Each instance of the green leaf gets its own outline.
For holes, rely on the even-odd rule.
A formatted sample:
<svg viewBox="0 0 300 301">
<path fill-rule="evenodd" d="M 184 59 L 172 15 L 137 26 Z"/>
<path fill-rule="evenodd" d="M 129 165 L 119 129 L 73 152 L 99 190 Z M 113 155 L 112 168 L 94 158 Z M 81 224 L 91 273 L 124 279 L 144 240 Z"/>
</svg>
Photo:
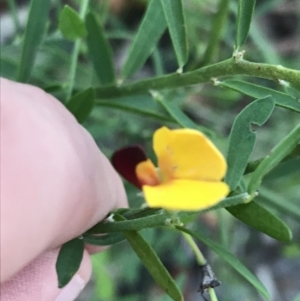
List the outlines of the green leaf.
<svg viewBox="0 0 300 301">
<path fill-rule="evenodd" d="M 247 82 L 236 80 L 227 80 L 220 83 L 220 86 L 225 87 L 237 91 L 254 98 L 262 98 L 267 96 L 271 96 L 274 101 L 275 101 L 277 106 L 278 106 L 298 112 L 300 112 L 300 103 L 296 100 L 288 95 L 278 91 L 249 83 Z"/>
<path fill-rule="evenodd" d="M 79 93 L 74 96 L 67 102 L 66 107 L 75 117 L 79 123 L 83 123 L 89 115 L 91 112 L 95 104 L 95 92 L 93 88 L 89 88 Z"/>
<path fill-rule="evenodd" d="M 268 95 L 267 97 L 259 99 L 251 103 L 239 113 L 234 122 L 229 137 L 229 146 L 227 158 L 228 169 L 225 180 L 233 191 L 238 186 L 247 166 L 247 164 L 254 147 L 256 139 L 256 135 L 250 128 L 252 124 L 257 124 L 260 126 L 266 122 L 270 116 L 276 103 Z"/>
<path fill-rule="evenodd" d="M 157 214 L 131 220 L 117 221 L 111 221 L 105 220 L 97 224 L 86 232 L 85 234 L 95 234 L 115 232 L 130 231 L 137 231 L 141 230 L 145 228 L 150 228 L 154 227 L 165 226 L 170 218 L 168 214 L 164 213 L 165 214 Z"/>
<path fill-rule="evenodd" d="M 127 231 L 129 232 L 124 232 L 124 234 L 129 243 L 151 275 L 156 282 L 173 300 L 178 301 L 184 301 L 183 297 L 174 280 L 164 266 L 155 252 L 152 248 L 138 232 L 134 231 Z"/>
<path fill-rule="evenodd" d="M 100 222 L 86 232 L 85 235 L 116 232 L 129 231 L 133 230 L 138 231 L 146 228 L 161 227 L 169 225 L 170 215 L 161 209 L 145 208 L 141 209 L 123 209 L 119 209 L 113 212 L 113 216 L 118 216 L 122 215 L 127 220 L 117 221 L 105 220 Z M 179 213 L 179 218 L 183 221 L 187 220 L 192 216 L 198 215 L 202 212 L 218 209 L 244 203 L 249 200 L 249 196 L 247 192 L 242 194 L 236 195 L 226 198 L 221 202 L 215 206 L 206 209 L 201 211 L 187 212 L 183 212 L 185 211 Z"/>
<path fill-rule="evenodd" d="M 228 16 L 229 6 L 230 0 L 220 0 L 218 4 L 217 12 L 215 14 L 213 18 L 211 29 L 211 31 L 209 35 L 209 39 L 208 44 L 202 59 L 201 66 L 204 66 L 209 64 L 215 57 L 218 53 L 218 51 L 220 47 L 220 42 L 222 39 L 222 35 L 226 28 L 226 23 L 228 20 Z"/>
<path fill-rule="evenodd" d="M 135 209 L 136 208 L 131 209 L 127 208 L 127 210 L 120 213 L 120 209 L 118 209 L 115 211 L 114 212 L 122 215 L 127 219 L 134 219 L 148 216 L 157 214 L 161 214 L 162 209 L 158 208 L 154 208 L 146 207 L 145 208 L 141 208 Z M 122 211 L 122 208 L 121 209 Z"/>
<path fill-rule="evenodd" d="M 62 246 L 59 252 L 56 264 L 56 270 L 58 278 L 58 287 L 61 288 L 68 284 L 79 268 L 83 257 L 84 247 L 84 243 L 82 239 L 76 238 L 62 245 Z"/>
<path fill-rule="evenodd" d="M 122 97 L 113 99 L 105 100 L 97 100 L 97 105 L 100 106 L 115 108 L 125 111 L 133 113 L 137 113 L 137 114 L 154 118 L 165 121 L 173 121 L 168 114 L 162 111 L 160 105 L 156 102 L 149 96 L 134 96 L 130 97 Z"/>
<path fill-rule="evenodd" d="M 203 210 L 201 210 L 201 212 L 205 212 L 223 208 L 225 208 L 238 205 L 239 204 L 243 204 L 249 201 L 249 197 L 250 197 L 248 193 L 240 193 L 242 194 L 234 195 L 230 196 L 226 198 L 220 202 L 218 204 Z"/>
<path fill-rule="evenodd" d="M 255 201 L 252 201 L 247 204 L 243 204 L 231 207 L 226 208 L 232 215 L 246 224 L 262 232 L 279 241 L 287 243 L 291 241 L 292 237 L 292 232 L 284 222 L 265 208 Z"/>
<path fill-rule="evenodd" d="M 73 41 L 79 38 L 85 37 L 87 32 L 86 31 L 85 25 L 83 21 L 78 14 L 74 9 L 67 5 L 65 5 L 59 16 L 59 24 L 58 26 L 61 32 L 65 38 Z"/>
<path fill-rule="evenodd" d="M 300 206 L 286 199 L 286 197 L 282 196 L 278 193 L 277 193 L 272 190 L 265 188 L 261 187 L 259 191 L 259 198 L 262 198 L 263 203 L 265 203 L 269 204 L 273 208 L 277 208 L 279 212 L 285 213 L 290 217 L 294 217 L 294 218 L 298 223 L 300 219 Z"/>
<path fill-rule="evenodd" d="M 236 32 L 235 45 L 236 49 L 239 49 L 245 42 L 249 32 L 251 21 L 255 6 L 256 2 L 256 0 L 239 0 L 238 7 L 238 11 L 236 28 Z"/>
<path fill-rule="evenodd" d="M 298 144 L 286 157 L 285 156 L 281 162 L 282 163 L 288 161 L 289 161 L 296 158 L 300 158 L 300 144 Z M 250 173 L 254 172 L 260 164 L 264 159 L 265 158 L 261 158 L 256 160 L 255 161 L 249 162 L 246 168 L 244 175 Z"/>
<path fill-rule="evenodd" d="M 87 39 L 87 44 L 90 57 L 97 75 L 102 85 L 107 85 L 115 83 L 115 75 L 112 55 L 112 51 L 108 41 L 104 34 L 104 31 L 102 27 L 97 21 L 96 16 L 92 13 L 88 13 L 86 17 Z"/>
<path fill-rule="evenodd" d="M 164 32 L 167 26 L 160 0 L 152 0 L 149 4 L 145 15 L 127 55 L 125 62 L 122 68 L 122 76 L 125 78 L 129 77 L 136 73 L 144 64 L 147 59 L 153 51 L 157 43 Z"/>
<path fill-rule="evenodd" d="M 264 286 L 256 276 L 251 273 L 232 253 L 228 252 L 225 248 L 208 238 L 203 235 L 179 226 L 176 226 L 177 229 L 181 231 L 189 234 L 199 240 L 205 244 L 213 251 L 217 254 L 233 268 L 240 274 L 256 288 L 261 294 L 267 301 L 270 297 L 268 292 Z"/>
<path fill-rule="evenodd" d="M 61 84 L 51 84 L 53 85 L 48 85 L 42 88 L 45 92 L 49 93 L 58 92 L 56 91 L 61 91 L 63 89 L 63 85 Z"/>
<path fill-rule="evenodd" d="M 99 236 L 91 235 L 83 235 L 83 237 L 84 243 L 93 244 L 91 245 L 105 246 L 115 244 L 121 242 L 125 240 L 123 233 L 112 233 L 108 234 Z"/>
<path fill-rule="evenodd" d="M 27 82 L 31 74 L 38 49 L 39 46 L 42 41 L 46 28 L 48 20 L 48 16 L 51 0 L 46 0 L 42 1 L 38 0 L 31 0 L 28 18 L 23 43 L 21 59 L 17 77 L 17 80 L 21 82 Z"/>
<path fill-rule="evenodd" d="M 183 211 L 178 213 L 178 216 L 181 222 L 186 223 L 192 221 L 195 217 L 204 212 L 207 212 L 219 209 L 246 203 L 249 199 L 249 194 L 247 193 L 242 193 L 242 194 L 231 196 L 226 198 L 222 201 L 216 205 L 200 211 L 190 211 L 192 212 L 187 211 Z"/>
<path fill-rule="evenodd" d="M 250 181 L 248 185 L 248 190 L 249 194 L 253 195 L 261 183 L 264 176 L 267 173 L 285 158 L 289 154 L 290 154 L 300 141 L 300 123 L 280 142 L 274 147 L 269 155 L 265 157 L 256 169 L 252 174 Z"/>
<path fill-rule="evenodd" d="M 161 2 L 167 23 L 171 38 L 178 62 L 179 68 L 183 67 L 187 61 L 188 57 L 188 45 L 186 33 L 186 26 L 183 9 L 182 0 L 161 0 Z"/>
<path fill-rule="evenodd" d="M 300 91 L 289 85 L 285 86 L 284 89 L 285 93 L 289 95 L 289 96 L 293 98 L 299 102 L 300 100 Z"/>
<path fill-rule="evenodd" d="M 212 131 L 206 128 L 196 124 L 185 114 L 184 114 L 180 108 L 171 101 L 161 98 L 157 97 L 159 98 L 154 99 L 159 102 L 167 111 L 174 120 L 180 125 L 184 128 L 188 128 L 195 129 L 201 131 L 206 135 L 211 138 L 214 134 Z"/>
<path fill-rule="evenodd" d="M 163 56 L 160 52 L 157 47 L 156 47 L 153 52 L 151 58 L 152 58 L 153 66 L 155 71 L 155 75 L 157 76 L 161 76 L 165 73 L 164 68 Z"/>
<path fill-rule="evenodd" d="M 262 29 L 260 23 L 256 21 L 255 21 L 251 24 L 249 36 L 250 35 L 252 47 L 255 46 L 256 51 L 260 54 L 261 61 L 262 61 L 267 64 L 278 65 L 282 64 L 282 58 L 275 47 L 270 42 L 267 31 L 263 30 Z"/>
</svg>

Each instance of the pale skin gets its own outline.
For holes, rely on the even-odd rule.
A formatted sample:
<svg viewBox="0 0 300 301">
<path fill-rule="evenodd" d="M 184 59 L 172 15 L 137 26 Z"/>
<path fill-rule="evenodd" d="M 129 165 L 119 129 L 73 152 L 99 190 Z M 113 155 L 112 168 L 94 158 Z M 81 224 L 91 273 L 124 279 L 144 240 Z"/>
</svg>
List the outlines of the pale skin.
<svg viewBox="0 0 300 301">
<path fill-rule="evenodd" d="M 71 284 L 63 293 L 57 287 L 57 280 L 55 272 L 55 263 L 59 248 L 65 242 L 79 235 L 104 218 L 114 208 L 127 206 L 127 198 L 121 181 L 107 159 L 101 152 L 90 135 L 65 108 L 58 100 L 36 87 L 1 79 L 0 83 L 1 107 L 1 248 L 1 301 L 24 301 L 41 300 L 45 301 L 62 300 L 73 300 L 89 279 L 91 274 L 90 254 L 86 250 L 80 269 Z"/>
</svg>

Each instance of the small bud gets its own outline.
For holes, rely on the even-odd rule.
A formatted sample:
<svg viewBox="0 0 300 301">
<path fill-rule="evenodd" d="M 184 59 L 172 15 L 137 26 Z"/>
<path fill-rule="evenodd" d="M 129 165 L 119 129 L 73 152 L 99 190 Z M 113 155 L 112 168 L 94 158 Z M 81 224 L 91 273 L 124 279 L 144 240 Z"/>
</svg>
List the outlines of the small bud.
<svg viewBox="0 0 300 301">
<path fill-rule="evenodd" d="M 182 74 L 183 72 L 183 68 L 181 67 L 177 69 L 176 72 L 178 74 Z"/>
<path fill-rule="evenodd" d="M 222 82 L 220 81 L 216 78 L 211 78 L 212 81 L 214 86 L 217 86 Z"/>
</svg>

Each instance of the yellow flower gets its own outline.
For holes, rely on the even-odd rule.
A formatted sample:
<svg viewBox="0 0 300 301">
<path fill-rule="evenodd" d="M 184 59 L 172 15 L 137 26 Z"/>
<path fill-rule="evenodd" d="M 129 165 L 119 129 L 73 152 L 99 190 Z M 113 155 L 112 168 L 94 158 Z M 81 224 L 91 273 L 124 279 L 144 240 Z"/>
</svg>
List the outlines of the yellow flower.
<svg viewBox="0 0 300 301">
<path fill-rule="evenodd" d="M 206 138 L 200 131 L 189 129 L 181 129 L 171 130 L 163 126 L 154 133 L 153 144 L 158 161 L 158 170 L 149 159 L 138 164 L 135 169 L 137 177 L 142 187 L 146 201 L 150 207 L 161 207 L 170 210 L 201 210 L 213 206 L 222 200 L 229 192 L 227 184 L 221 181 L 225 175 L 227 167 L 224 157 L 208 138 Z"/>
</svg>

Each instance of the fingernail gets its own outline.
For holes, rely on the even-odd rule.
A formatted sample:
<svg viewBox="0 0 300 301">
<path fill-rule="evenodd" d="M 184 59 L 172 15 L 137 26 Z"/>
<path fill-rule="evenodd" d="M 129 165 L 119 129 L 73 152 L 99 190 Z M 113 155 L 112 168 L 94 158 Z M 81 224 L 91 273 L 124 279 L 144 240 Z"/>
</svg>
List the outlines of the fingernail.
<svg viewBox="0 0 300 301">
<path fill-rule="evenodd" d="M 79 275 L 75 275 L 67 286 L 62 289 L 62 290 L 55 300 L 56 301 L 74 301 L 75 299 L 79 294 L 85 286 L 85 282 Z"/>
</svg>

